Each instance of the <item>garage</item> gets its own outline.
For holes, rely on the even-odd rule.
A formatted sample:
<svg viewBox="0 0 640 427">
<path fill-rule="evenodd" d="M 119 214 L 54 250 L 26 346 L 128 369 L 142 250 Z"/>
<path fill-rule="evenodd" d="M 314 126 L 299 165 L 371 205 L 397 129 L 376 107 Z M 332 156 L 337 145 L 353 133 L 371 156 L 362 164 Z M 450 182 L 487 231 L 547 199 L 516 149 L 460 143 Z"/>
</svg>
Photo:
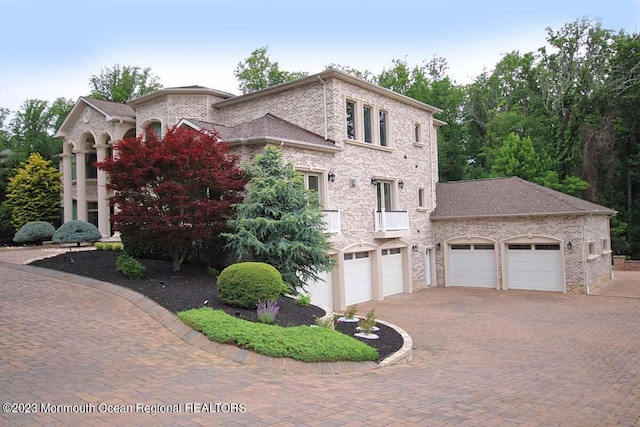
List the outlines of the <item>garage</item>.
<svg viewBox="0 0 640 427">
<path fill-rule="evenodd" d="M 559 244 L 554 244 L 543 243 L 539 244 L 507 244 L 507 261 L 506 265 L 507 275 L 507 289 L 513 289 L 555 291 L 562 292 L 564 289 L 564 281 L 562 265 L 562 258 Z"/>
<path fill-rule="evenodd" d="M 449 244 L 449 250 L 450 286 L 457 286 L 480 287 L 495 288 L 497 283 L 496 264 L 496 256 L 495 245 L 492 243 L 477 243 L 473 244 Z"/>
<path fill-rule="evenodd" d="M 383 294 L 385 297 L 403 292 L 404 285 L 403 274 L 403 264 L 402 251 L 399 247 L 392 249 L 384 249 L 381 251 L 382 261 L 383 287 Z"/>
<path fill-rule="evenodd" d="M 344 254 L 344 275 L 345 297 L 345 302 L 347 306 L 372 300 L 371 267 L 371 258 L 369 252 L 356 252 L 354 253 L 348 253 Z"/>
<path fill-rule="evenodd" d="M 333 307 L 333 302 L 332 277 L 330 272 L 328 273 L 320 273 L 319 276 L 321 280 L 315 281 L 306 285 L 306 291 L 311 297 L 311 303 L 315 305 L 319 305 L 331 308 Z"/>
</svg>

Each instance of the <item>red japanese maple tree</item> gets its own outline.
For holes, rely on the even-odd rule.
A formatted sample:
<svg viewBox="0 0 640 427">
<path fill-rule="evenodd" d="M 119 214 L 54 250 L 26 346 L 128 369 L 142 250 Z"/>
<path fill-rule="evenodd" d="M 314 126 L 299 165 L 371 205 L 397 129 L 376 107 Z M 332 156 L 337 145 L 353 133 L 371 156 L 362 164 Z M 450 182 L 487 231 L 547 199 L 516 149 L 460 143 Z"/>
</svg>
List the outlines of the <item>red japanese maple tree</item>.
<svg viewBox="0 0 640 427">
<path fill-rule="evenodd" d="M 118 208 L 112 217 L 117 231 L 140 235 L 146 242 L 158 244 L 172 257 L 174 271 L 179 271 L 192 242 L 196 240 L 206 240 L 219 233 L 224 227 L 233 210 L 232 205 L 239 202 L 246 181 L 236 164 L 239 158 L 228 154 L 228 144 L 219 141 L 217 132 L 199 131 L 188 128 L 175 126 L 167 130 L 163 138 L 159 139 L 155 132 L 149 130 L 144 137 L 128 138 L 114 144 L 115 156 L 98 163 L 97 167 L 107 172 L 110 180 L 108 188 L 115 190 L 110 202 Z"/>
</svg>

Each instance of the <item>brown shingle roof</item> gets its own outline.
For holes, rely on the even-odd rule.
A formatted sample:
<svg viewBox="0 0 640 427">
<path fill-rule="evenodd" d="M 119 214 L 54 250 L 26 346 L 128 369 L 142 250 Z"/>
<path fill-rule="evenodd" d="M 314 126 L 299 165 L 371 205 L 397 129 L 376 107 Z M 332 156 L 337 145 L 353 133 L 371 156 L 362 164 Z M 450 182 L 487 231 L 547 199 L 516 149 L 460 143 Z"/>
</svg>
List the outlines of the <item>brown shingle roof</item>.
<svg viewBox="0 0 640 427">
<path fill-rule="evenodd" d="M 231 143 L 237 142 L 258 141 L 276 141 L 297 142 L 311 145 L 323 148 L 336 149 L 334 141 L 330 140 L 326 140 L 321 136 L 273 115 L 269 113 L 256 119 L 231 127 L 213 124 L 196 120 L 186 119 L 190 122 L 204 129 L 214 129 L 218 131 L 222 139 Z"/>
<path fill-rule="evenodd" d="M 107 115 L 113 117 L 127 117 L 135 119 L 136 115 L 135 111 L 127 104 L 112 102 L 113 101 L 100 100 L 88 97 L 83 96 L 81 99 L 98 110 Z"/>
<path fill-rule="evenodd" d="M 432 219 L 514 216 L 575 214 L 615 214 L 613 210 L 533 183 L 516 177 L 438 183 L 436 187 L 436 198 L 437 206 L 431 216 Z"/>
</svg>

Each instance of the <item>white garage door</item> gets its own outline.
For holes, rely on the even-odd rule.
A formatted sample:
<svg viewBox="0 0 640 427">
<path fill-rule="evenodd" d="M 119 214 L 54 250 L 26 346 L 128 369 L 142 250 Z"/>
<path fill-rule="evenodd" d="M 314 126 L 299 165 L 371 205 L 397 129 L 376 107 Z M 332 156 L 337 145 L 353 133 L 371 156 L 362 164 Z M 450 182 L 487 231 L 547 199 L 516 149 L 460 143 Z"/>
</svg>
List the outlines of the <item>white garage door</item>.
<svg viewBox="0 0 640 427">
<path fill-rule="evenodd" d="M 495 244 L 452 244 L 449 248 L 449 256 L 450 276 L 449 285 L 454 286 L 485 287 L 495 288 L 497 281 Z"/>
<path fill-rule="evenodd" d="M 560 244 L 508 244 L 507 249 L 507 288 L 512 289 L 542 290 L 551 291 L 563 291 L 563 284 L 562 261 L 560 248 Z"/>
<path fill-rule="evenodd" d="M 320 273 L 319 276 L 322 280 L 315 281 L 306 285 L 306 291 L 311 297 L 311 303 L 315 305 L 319 305 L 331 308 L 333 308 L 333 299 L 331 273 Z"/>
<path fill-rule="evenodd" d="M 371 270 L 371 261 L 369 252 L 344 253 L 344 271 L 345 293 L 345 302 L 347 306 L 370 300 L 372 299 Z"/>
<path fill-rule="evenodd" d="M 383 295 L 388 296 L 404 292 L 403 291 L 403 273 L 402 252 L 400 248 L 394 249 L 385 249 L 381 251 L 382 259 L 383 281 Z"/>
</svg>

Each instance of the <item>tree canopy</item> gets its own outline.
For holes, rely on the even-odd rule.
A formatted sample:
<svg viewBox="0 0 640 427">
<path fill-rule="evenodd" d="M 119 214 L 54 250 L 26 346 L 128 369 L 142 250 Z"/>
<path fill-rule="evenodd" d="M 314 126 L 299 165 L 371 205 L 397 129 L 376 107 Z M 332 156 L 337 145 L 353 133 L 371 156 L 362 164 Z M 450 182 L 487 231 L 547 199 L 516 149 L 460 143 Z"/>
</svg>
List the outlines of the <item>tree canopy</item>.
<svg viewBox="0 0 640 427">
<path fill-rule="evenodd" d="M 253 163 L 246 169 L 250 179 L 247 185 L 248 198 L 237 206 L 237 217 L 229 222 L 233 232 L 223 234 L 228 240 L 228 247 L 235 251 L 239 257 L 250 256 L 256 260 L 272 265 L 281 273 L 283 280 L 293 293 L 304 288 L 306 283 L 319 279 L 318 273 L 329 271 L 334 267 L 334 261 L 329 255 L 330 244 L 325 229 L 323 216 L 316 191 L 305 189 L 303 176 L 295 171 L 291 163 L 285 164 L 281 152 L 273 146 L 267 146 L 263 154 L 255 156 Z"/>
<path fill-rule="evenodd" d="M 161 246 L 172 259 L 174 271 L 178 271 L 193 241 L 207 240 L 221 231 L 232 213 L 232 205 L 238 202 L 245 183 L 242 173 L 236 166 L 237 158 L 228 154 L 227 144 L 219 141 L 216 132 L 197 131 L 183 127 L 174 127 L 167 130 L 161 140 L 155 132 L 149 131 L 146 135 L 119 141 L 113 146 L 118 155 L 96 165 L 110 174 L 109 188 L 115 191 L 110 203 L 120 207 L 113 216 L 116 230 L 135 235 L 147 242 Z"/>
<path fill-rule="evenodd" d="M 162 88 L 159 78 L 153 75 L 150 68 L 141 68 L 137 66 L 122 66 L 116 64 L 112 67 L 102 68 L 100 75 L 92 75 L 90 79 L 91 97 L 98 99 L 122 103 L 155 91 Z"/>
<path fill-rule="evenodd" d="M 267 55 L 268 47 L 262 47 L 253 51 L 250 56 L 238 64 L 234 74 L 240 85 L 240 90 L 245 94 L 271 86 L 304 77 L 309 73 L 303 72 L 292 72 L 280 70 L 278 62 L 272 62 Z"/>
</svg>

